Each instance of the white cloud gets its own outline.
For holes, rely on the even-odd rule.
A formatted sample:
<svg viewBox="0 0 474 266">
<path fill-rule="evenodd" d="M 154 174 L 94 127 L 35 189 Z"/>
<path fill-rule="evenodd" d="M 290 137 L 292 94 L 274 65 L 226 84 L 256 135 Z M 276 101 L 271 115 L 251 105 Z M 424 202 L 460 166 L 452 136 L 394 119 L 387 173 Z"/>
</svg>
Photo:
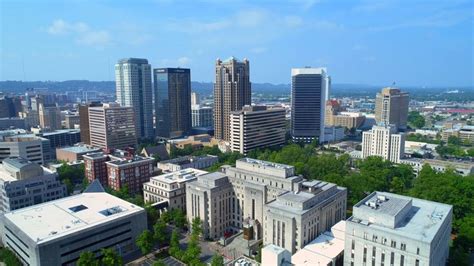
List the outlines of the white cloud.
<svg viewBox="0 0 474 266">
<path fill-rule="evenodd" d="M 251 51 L 251 52 L 256 54 L 260 54 L 266 52 L 267 50 L 267 48 L 265 47 L 255 47 L 249 50 Z"/>
<path fill-rule="evenodd" d="M 107 45 L 111 43 L 111 38 L 109 32 L 104 30 L 92 30 L 86 23 L 82 22 L 71 23 L 61 19 L 55 19 L 52 23 L 46 30 L 49 34 L 54 35 L 71 35 L 75 37 L 75 41 L 79 44 L 90 46 L 102 47 Z"/>
<path fill-rule="evenodd" d="M 265 11 L 256 9 L 251 9 L 249 10 L 243 10 L 239 12 L 235 15 L 238 24 L 243 27 L 253 27 L 261 25 L 263 23 L 268 23 L 268 15 Z"/>
<path fill-rule="evenodd" d="M 178 66 L 186 66 L 190 64 L 191 60 L 190 58 L 186 57 L 181 57 L 177 59 Z"/>
</svg>

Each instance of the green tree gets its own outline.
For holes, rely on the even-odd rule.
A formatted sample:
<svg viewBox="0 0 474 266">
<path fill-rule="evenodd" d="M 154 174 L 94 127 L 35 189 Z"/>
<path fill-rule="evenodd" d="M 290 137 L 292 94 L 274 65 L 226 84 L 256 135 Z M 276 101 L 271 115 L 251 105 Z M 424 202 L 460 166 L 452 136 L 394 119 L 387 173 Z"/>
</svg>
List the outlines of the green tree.
<svg viewBox="0 0 474 266">
<path fill-rule="evenodd" d="M 224 258 L 216 252 L 213 256 L 211 260 L 211 266 L 223 266 L 224 264 Z"/>
<path fill-rule="evenodd" d="M 101 260 L 101 265 L 106 266 L 119 266 L 123 265 L 123 261 L 122 257 L 118 255 L 116 251 L 111 248 L 106 248 L 108 249 L 102 249 L 101 251 L 103 256 Z"/>
<path fill-rule="evenodd" d="M 425 119 L 419 112 L 415 111 L 411 111 L 408 115 L 408 123 L 411 127 L 416 128 L 421 128 L 425 126 Z"/>
<path fill-rule="evenodd" d="M 93 252 L 87 251 L 81 253 L 77 263 L 78 266 L 97 266 L 99 265 L 99 261 L 97 260 L 95 255 Z"/>
<path fill-rule="evenodd" d="M 172 256 L 176 257 L 177 252 L 180 250 L 179 243 L 179 235 L 177 229 L 175 228 L 172 232 L 171 236 L 169 252 Z"/>
<path fill-rule="evenodd" d="M 153 236 L 155 240 L 159 242 L 160 244 L 166 241 L 167 237 L 166 229 L 167 227 L 165 221 L 162 219 L 158 219 L 158 221 L 153 225 L 154 234 Z"/>
<path fill-rule="evenodd" d="M 171 215 L 175 226 L 181 229 L 186 225 L 186 217 L 184 213 L 181 209 L 176 208 L 171 211 Z"/>
<path fill-rule="evenodd" d="M 4 262 L 7 266 L 21 266 L 22 264 L 18 258 L 16 257 L 15 253 L 8 248 L 0 247 L 0 262 Z"/>
<path fill-rule="evenodd" d="M 160 259 L 156 261 L 153 263 L 153 266 L 165 266 L 167 265 L 163 262 L 164 261 Z"/>
<path fill-rule="evenodd" d="M 461 140 L 458 137 L 454 136 L 449 136 L 448 139 L 448 144 L 455 145 L 459 145 L 461 144 Z"/>
<path fill-rule="evenodd" d="M 202 233 L 202 222 L 200 218 L 199 217 L 195 217 L 192 221 L 191 230 L 192 228 L 191 232 L 192 236 L 196 236 L 194 237 L 199 238 Z"/>
<path fill-rule="evenodd" d="M 153 235 L 149 230 L 145 230 L 138 236 L 136 240 L 136 244 L 140 249 L 143 255 L 144 254 L 148 254 L 152 250 L 153 246 L 154 238 L 153 240 Z"/>
</svg>

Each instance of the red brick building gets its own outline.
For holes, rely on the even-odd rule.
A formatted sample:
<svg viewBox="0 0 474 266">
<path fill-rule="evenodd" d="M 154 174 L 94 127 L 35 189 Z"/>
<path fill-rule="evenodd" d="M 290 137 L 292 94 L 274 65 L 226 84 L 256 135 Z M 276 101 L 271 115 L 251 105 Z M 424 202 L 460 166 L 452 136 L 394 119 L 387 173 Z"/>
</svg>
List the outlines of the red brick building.
<svg viewBox="0 0 474 266">
<path fill-rule="evenodd" d="M 154 162 L 154 159 L 145 157 L 135 156 L 129 159 L 117 160 L 106 162 L 107 167 L 108 179 L 108 186 L 115 190 L 119 190 L 125 186 L 128 186 L 129 192 L 133 194 L 141 193 L 143 185 L 143 183 L 148 182 L 153 174 L 154 170 L 153 166 Z"/>
<path fill-rule="evenodd" d="M 108 155 L 101 152 L 94 153 L 90 153 L 83 156 L 85 172 L 85 175 L 89 182 L 93 182 L 97 178 L 103 186 L 108 186 L 108 180 L 107 167 L 106 162 L 110 160 Z"/>
</svg>

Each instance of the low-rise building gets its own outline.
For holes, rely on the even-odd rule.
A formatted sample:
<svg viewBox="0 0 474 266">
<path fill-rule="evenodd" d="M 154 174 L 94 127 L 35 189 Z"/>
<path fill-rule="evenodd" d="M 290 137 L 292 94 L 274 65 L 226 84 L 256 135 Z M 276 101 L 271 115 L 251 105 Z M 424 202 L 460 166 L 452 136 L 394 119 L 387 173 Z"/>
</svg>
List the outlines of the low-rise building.
<svg viewBox="0 0 474 266">
<path fill-rule="evenodd" d="M 70 147 L 58 148 L 56 150 L 56 156 L 57 160 L 62 161 L 70 162 L 82 160 L 84 155 L 88 153 L 99 152 L 102 150 L 99 148 L 95 148 L 91 146 L 85 145 L 75 145 Z"/>
<path fill-rule="evenodd" d="M 106 162 L 107 167 L 108 181 L 108 186 L 115 190 L 120 190 L 121 188 L 128 187 L 129 192 L 132 194 L 142 193 L 143 184 L 149 181 L 154 172 L 153 166 L 154 160 L 153 158 L 149 158 L 138 156 L 132 156 L 134 157 L 117 160 L 113 160 Z"/>
<path fill-rule="evenodd" d="M 453 170 L 457 173 L 463 176 L 468 176 L 474 173 L 474 163 L 466 161 L 450 161 L 431 159 L 408 158 L 406 159 L 400 160 L 400 163 L 411 165 L 416 175 L 421 171 L 423 165 L 427 164 L 431 166 L 431 168 L 438 172 L 443 172 L 449 169 Z"/>
<path fill-rule="evenodd" d="M 320 141 L 323 142 L 334 142 L 341 141 L 345 136 L 345 128 L 343 127 L 329 126 L 331 127 L 325 126 L 324 129 L 324 134 L 322 137 L 324 138 Z"/>
<path fill-rule="evenodd" d="M 49 140 L 31 135 L 12 135 L 3 137 L 0 141 L 0 161 L 10 157 L 21 157 L 23 158 L 39 164 L 43 164 L 46 161 L 45 154 L 50 154 L 50 144 Z"/>
<path fill-rule="evenodd" d="M 101 256 L 101 248 L 111 248 L 117 252 L 119 256 L 123 257 L 136 251 L 137 247 L 135 243 L 136 239 L 147 227 L 147 219 L 145 209 L 106 193 L 100 185 L 94 182 L 81 194 L 64 198 L 6 213 L 4 216 L 0 217 L 0 231 L 3 243 L 15 253 L 23 264 L 43 266 L 50 265 L 75 265 L 81 254 L 86 251 L 91 252 L 97 257 Z"/>
<path fill-rule="evenodd" d="M 307 181 L 302 183 L 300 190 L 286 192 L 264 206 L 264 227 L 263 244 L 273 244 L 289 250 L 292 254 L 301 249 L 322 233 L 328 230 L 335 224 L 345 218 L 345 214 L 347 201 L 347 189 L 343 188 L 331 183 L 313 180 L 315 181 Z"/>
<path fill-rule="evenodd" d="M 110 160 L 109 156 L 102 152 L 94 152 L 96 153 L 91 153 L 83 155 L 84 165 L 85 176 L 90 183 L 97 179 L 104 186 L 108 186 L 108 180 L 107 167 L 106 162 Z"/>
<path fill-rule="evenodd" d="M 57 174 L 35 163 L 22 158 L 6 158 L 0 166 L 0 212 L 7 212 L 26 207 L 61 198 L 67 196 L 66 186 L 60 182 Z"/>
<path fill-rule="evenodd" d="M 469 143 L 474 143 L 474 126 L 461 126 L 463 127 L 444 130 L 441 135 L 443 141 L 447 142 L 450 136 L 453 136 L 459 138 L 462 142 Z"/>
<path fill-rule="evenodd" d="M 192 168 L 188 168 L 186 169 L 180 170 L 173 172 L 151 177 L 149 182 L 144 183 L 143 186 L 144 199 L 145 203 L 153 203 L 167 201 L 169 209 L 180 209 L 186 212 L 186 183 L 196 180 L 197 177 L 208 173 L 208 172 Z"/>
<path fill-rule="evenodd" d="M 157 167 L 164 172 L 173 172 L 188 168 L 203 169 L 210 167 L 217 163 L 218 163 L 218 157 L 213 155 L 205 155 L 201 156 L 185 156 L 163 161 L 157 162 Z"/>
<path fill-rule="evenodd" d="M 445 265 L 449 255 L 449 245 L 451 233 L 452 212 L 453 206 L 420 199 L 383 192 L 373 192 L 353 207 L 353 214 L 346 222 L 344 257 L 344 265 Z"/>
</svg>

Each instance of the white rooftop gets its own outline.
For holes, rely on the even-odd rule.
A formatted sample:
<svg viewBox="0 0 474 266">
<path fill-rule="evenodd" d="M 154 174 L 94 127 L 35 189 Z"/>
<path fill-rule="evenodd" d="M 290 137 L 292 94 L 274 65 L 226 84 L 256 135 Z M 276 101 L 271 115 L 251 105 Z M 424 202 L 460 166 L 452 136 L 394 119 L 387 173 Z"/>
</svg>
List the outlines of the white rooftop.
<svg viewBox="0 0 474 266">
<path fill-rule="evenodd" d="M 327 69 L 325 67 L 317 68 L 305 67 L 307 68 L 292 68 L 291 71 L 291 75 L 293 76 L 303 74 L 325 74 L 327 73 Z"/>
<path fill-rule="evenodd" d="M 18 227 L 28 236 L 39 244 L 69 235 L 73 233 L 105 223 L 115 219 L 144 211 L 144 209 L 135 205 L 104 192 L 96 193 L 85 193 L 56 200 L 16 210 L 5 214 L 4 218 L 15 224 Z"/>
<path fill-rule="evenodd" d="M 191 168 L 181 170 L 177 171 L 156 176 L 151 177 L 150 179 L 166 183 L 172 183 L 177 182 L 179 183 L 184 182 L 195 179 L 198 175 L 199 176 L 209 173 L 207 171 Z"/>
</svg>

